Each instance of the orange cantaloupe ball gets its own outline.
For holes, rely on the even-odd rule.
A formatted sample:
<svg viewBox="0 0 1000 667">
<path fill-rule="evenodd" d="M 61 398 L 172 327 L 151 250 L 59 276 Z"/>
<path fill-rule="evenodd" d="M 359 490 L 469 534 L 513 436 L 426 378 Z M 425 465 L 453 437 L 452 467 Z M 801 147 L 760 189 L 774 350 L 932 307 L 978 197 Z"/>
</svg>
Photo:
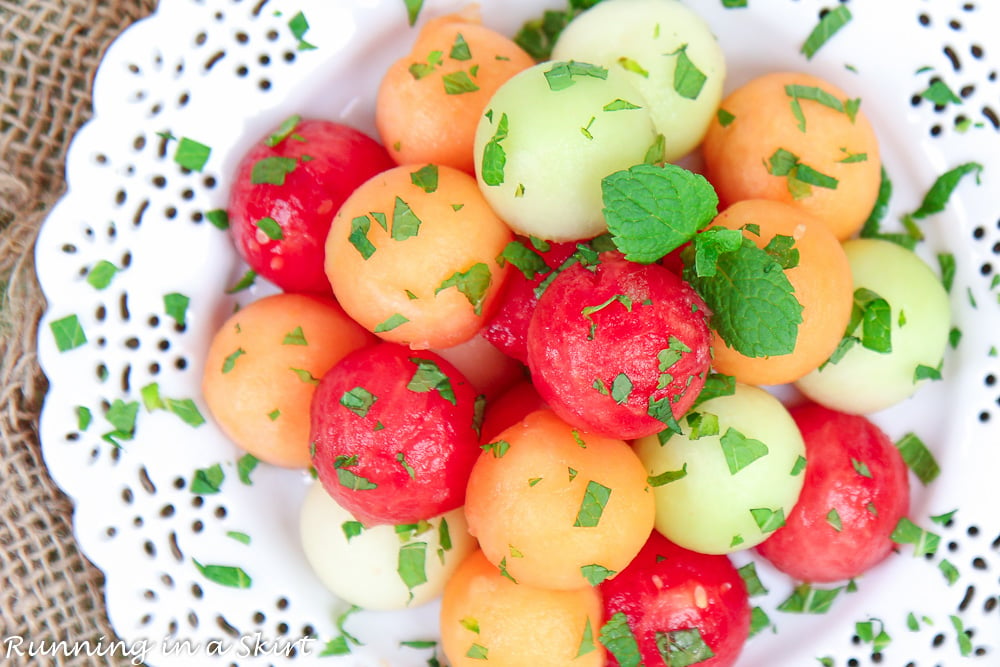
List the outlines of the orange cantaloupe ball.
<svg viewBox="0 0 1000 667">
<path fill-rule="evenodd" d="M 532 667 L 602 667 L 606 652 L 598 639 L 602 620 L 601 598 L 596 588 L 585 588 L 567 591 L 552 590 L 514 583 L 500 573 L 481 551 L 476 551 L 462 562 L 445 586 L 441 604 L 440 621 L 442 649 L 452 667 L 522 667 L 528 665 Z"/>
<path fill-rule="evenodd" d="M 382 79 L 376 100 L 376 125 L 382 141 L 397 164 L 433 163 L 451 166 L 472 174 L 474 170 L 473 145 L 477 124 L 494 92 L 513 75 L 533 65 L 535 61 L 509 38 L 481 25 L 477 11 L 467 11 L 430 20 L 424 25 L 410 54 L 394 63 Z"/>
<path fill-rule="evenodd" d="M 622 570 L 640 550 L 652 530 L 655 512 L 654 498 L 647 484 L 647 473 L 636 453 L 623 441 L 577 429 L 546 409 L 531 413 L 520 422 L 500 433 L 483 451 L 473 468 L 467 488 L 466 511 L 470 530 L 492 564 L 521 584 L 564 590 L 590 586 Z"/>
<path fill-rule="evenodd" d="M 283 467 L 304 468 L 310 466 L 310 404 L 317 380 L 331 367 L 350 352 L 374 342 L 375 338 L 349 318 L 333 300 L 314 296 L 284 293 L 266 297 L 251 303 L 230 316 L 214 336 L 206 356 L 202 382 L 203 393 L 211 414 L 225 434 L 237 445 L 262 461 Z"/>
<path fill-rule="evenodd" d="M 781 202 L 765 200 L 743 200 L 732 205 L 713 220 L 712 225 L 737 230 L 749 225 L 758 225 L 759 235 L 744 229 L 744 235 L 762 249 L 776 236 L 787 236 L 794 240 L 793 249 L 799 253 L 798 265 L 788 269 L 785 273 L 794 290 L 794 295 L 803 307 L 794 350 L 789 354 L 766 357 L 748 357 L 727 346 L 718 334 L 713 332 L 713 367 L 719 372 L 734 376 L 739 382 L 758 385 L 777 385 L 795 381 L 812 371 L 829 358 L 843 336 L 850 318 L 853 302 L 853 283 L 849 262 L 841 244 L 824 224 L 795 207 Z"/>
<path fill-rule="evenodd" d="M 719 113 L 710 125 L 702 147 L 706 176 L 716 189 L 723 207 L 739 200 L 761 198 L 789 203 L 823 221 L 842 242 L 859 230 L 871 212 L 877 198 L 881 177 L 881 163 L 878 141 L 871 123 L 860 110 L 851 118 L 848 94 L 827 81 L 803 73 L 776 72 L 753 79 L 722 100 Z M 811 185 L 793 194 L 797 180 L 786 175 L 774 174 L 769 161 L 780 148 L 798 158 L 799 163 L 837 181 L 835 188 Z M 844 110 L 836 109 L 817 101 L 789 95 L 786 85 L 809 88 L 812 95 L 817 89 L 834 97 Z M 796 98 L 804 120 L 804 130 L 794 111 Z"/>
<path fill-rule="evenodd" d="M 383 339 L 419 349 L 451 347 L 473 338 L 493 309 L 509 265 L 500 266 L 496 259 L 514 235 L 488 206 L 472 176 L 447 166 L 414 165 L 395 167 L 368 180 L 347 199 L 334 218 L 326 245 L 325 269 L 336 298 L 350 316 Z"/>
</svg>

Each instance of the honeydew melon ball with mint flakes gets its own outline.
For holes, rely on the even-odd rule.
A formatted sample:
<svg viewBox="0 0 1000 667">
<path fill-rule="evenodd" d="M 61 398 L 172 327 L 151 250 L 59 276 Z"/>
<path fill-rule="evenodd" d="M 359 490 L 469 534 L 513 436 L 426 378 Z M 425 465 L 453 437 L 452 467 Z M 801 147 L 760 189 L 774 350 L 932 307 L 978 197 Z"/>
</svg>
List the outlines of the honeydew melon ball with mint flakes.
<svg viewBox="0 0 1000 667">
<path fill-rule="evenodd" d="M 676 0 L 605 0 L 575 18 L 561 34 L 553 50 L 553 59 L 592 62 L 624 73 L 631 83 L 636 86 L 649 109 L 657 131 L 664 136 L 664 160 L 674 161 L 686 155 L 700 143 L 721 101 L 726 73 L 726 65 L 723 51 L 707 23 L 691 9 Z"/>
<path fill-rule="evenodd" d="M 666 432 L 637 439 L 633 446 L 647 470 L 656 505 L 655 528 L 673 543 L 694 551 L 711 554 L 723 554 L 750 548 L 762 542 L 780 527 L 798 500 L 804 482 L 805 446 L 799 429 L 783 404 L 765 389 L 734 382 L 731 394 L 720 394 L 694 407 L 679 423 L 682 433 Z"/>
<path fill-rule="evenodd" d="M 868 414 L 890 407 L 912 396 L 922 383 L 939 378 L 951 325 L 949 297 L 939 278 L 925 261 L 912 251 L 892 242 L 879 239 L 851 239 L 842 244 L 851 268 L 854 286 L 854 315 L 838 349 L 828 362 L 796 382 L 797 388 L 814 401 L 833 409 L 854 414 Z"/>
<path fill-rule="evenodd" d="M 653 160 L 660 160 L 659 144 L 649 112 L 635 87 L 626 80 L 625 73 L 582 62 L 544 62 L 523 71 L 511 78 L 495 93 L 478 125 L 475 142 L 476 173 L 481 191 L 495 212 L 515 231 L 527 236 L 558 242 L 591 238 L 605 231 L 601 182 L 605 176 L 644 162 L 652 149 Z"/>
</svg>

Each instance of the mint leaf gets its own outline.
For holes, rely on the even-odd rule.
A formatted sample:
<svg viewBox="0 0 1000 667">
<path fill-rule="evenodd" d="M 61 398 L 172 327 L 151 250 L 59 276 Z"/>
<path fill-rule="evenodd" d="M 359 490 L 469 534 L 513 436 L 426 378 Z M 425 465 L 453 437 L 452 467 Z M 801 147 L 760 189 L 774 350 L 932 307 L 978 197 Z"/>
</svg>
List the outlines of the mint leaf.
<svg viewBox="0 0 1000 667">
<path fill-rule="evenodd" d="M 396 195 L 392 219 L 392 225 L 391 236 L 394 240 L 401 241 L 405 240 L 418 234 L 421 221 L 414 213 L 408 204 Z"/>
<path fill-rule="evenodd" d="M 88 341 L 77 316 L 74 314 L 50 322 L 50 328 L 58 348 L 60 352 L 64 352 L 74 349 L 83 345 Z"/>
<path fill-rule="evenodd" d="M 205 145 L 183 136 L 179 141 L 174 156 L 174 161 L 182 167 L 197 172 L 201 172 L 208 160 L 211 152 L 211 148 Z"/>
<path fill-rule="evenodd" d="M 933 214 L 943 211 L 954 190 L 962 178 L 968 174 L 975 174 L 976 184 L 980 184 L 980 175 L 983 169 L 983 165 L 975 162 L 970 162 L 961 165 L 947 172 L 938 178 L 924 197 L 920 207 L 908 216 L 914 219 L 921 219 Z"/>
<path fill-rule="evenodd" d="M 403 0 L 407 11 L 408 22 L 411 27 L 414 26 L 418 18 L 423 5 L 423 0 Z"/>
<path fill-rule="evenodd" d="M 91 267 L 87 274 L 86 281 L 96 289 L 101 290 L 106 289 L 120 269 L 112 263 L 106 260 L 100 260 Z"/>
<path fill-rule="evenodd" d="M 551 270 L 541 255 L 533 249 L 528 247 L 518 239 L 508 243 L 502 252 L 497 258 L 498 263 L 503 264 L 508 261 L 519 270 L 527 280 L 533 280 L 537 275 L 546 273 Z"/>
<path fill-rule="evenodd" d="M 551 91 L 556 92 L 566 89 L 575 84 L 574 77 L 583 76 L 601 79 L 606 79 L 608 75 L 608 70 L 601 66 L 588 63 L 572 61 L 554 63 L 550 69 L 544 72 L 544 76 Z"/>
<path fill-rule="evenodd" d="M 837 32 L 853 18 L 848 6 L 840 5 L 825 13 L 806 39 L 801 48 L 801 52 L 809 59 Z"/>
<path fill-rule="evenodd" d="M 509 127 L 507 113 L 502 113 L 493 136 L 484 146 L 481 170 L 481 177 L 487 186 L 498 186 L 504 183 L 504 171 L 506 163 L 506 153 L 501 143 L 508 135 Z"/>
<path fill-rule="evenodd" d="M 596 527 L 599 523 L 611 494 L 611 489 L 597 482 L 590 480 L 587 486 L 573 527 Z"/>
<path fill-rule="evenodd" d="M 294 158 L 275 156 L 269 156 L 261 159 L 254 164 L 251 170 L 251 184 L 271 184 L 280 186 L 284 185 L 286 176 L 296 168 L 297 162 Z"/>
<path fill-rule="evenodd" d="M 208 580 L 223 586 L 243 589 L 252 587 L 252 578 L 241 568 L 232 566 L 214 565 L 203 565 L 197 560 L 193 558 L 193 562 L 201 574 Z"/>
<path fill-rule="evenodd" d="M 678 59 L 674 69 L 673 82 L 674 90 L 683 98 L 694 100 L 698 97 L 707 79 L 706 75 L 691 61 L 686 52 L 688 45 L 684 44 L 672 53 L 667 55 L 676 55 Z"/>
<path fill-rule="evenodd" d="M 714 652 L 705 642 L 698 627 L 690 628 L 665 632 L 656 631 L 655 638 L 657 649 L 665 665 L 672 667 L 688 667 L 709 660 L 715 656 Z"/>
<path fill-rule="evenodd" d="M 492 282 L 492 277 L 489 267 L 484 263 L 478 262 L 464 272 L 457 271 L 441 283 L 435 291 L 435 295 L 450 287 L 454 287 L 468 299 L 476 315 L 482 315 L 483 303 L 488 289 Z"/>
<path fill-rule="evenodd" d="M 453 405 L 457 405 L 457 400 L 449 377 L 440 368 L 437 363 L 431 360 L 418 357 L 410 357 L 409 360 L 417 366 L 417 370 L 406 386 L 407 389 L 418 393 L 437 391 L 441 397 Z"/>
<path fill-rule="evenodd" d="M 720 440 L 720 441 L 730 474 L 734 475 L 758 459 L 768 454 L 769 450 L 765 443 L 755 439 L 748 438 L 739 431 L 730 426 Z"/>
<path fill-rule="evenodd" d="M 793 288 L 779 263 L 748 239 L 744 238 L 738 250 L 721 254 L 718 259 L 715 276 L 698 276 L 692 264 L 693 249 L 687 248 L 682 255 L 685 264 L 684 277 L 705 301 L 711 311 L 710 324 L 729 347 L 748 357 L 760 357 L 787 354 L 794 350 L 799 325 L 802 321 L 802 307 L 795 297 Z"/>
<path fill-rule="evenodd" d="M 613 173 L 602 180 L 602 194 L 605 218 L 615 244 L 628 260 L 643 263 L 652 263 L 688 241 L 717 215 L 718 199 L 712 186 L 701 176 L 672 164 L 660 166 L 643 164 Z"/>
<path fill-rule="evenodd" d="M 603 625 L 600 631 L 599 640 L 616 659 L 620 667 L 639 667 L 642 663 L 636 638 L 628 623 L 628 619 L 624 613 L 620 611 L 613 614 L 609 620 Z"/>
<path fill-rule="evenodd" d="M 176 292 L 163 295 L 163 300 L 165 313 L 173 319 L 178 326 L 186 326 L 186 314 L 190 299 L 185 295 Z"/>
<path fill-rule="evenodd" d="M 437 190 L 439 178 L 439 171 L 437 165 L 429 164 L 410 174 L 411 181 L 415 186 L 419 187 L 429 194 Z"/>
</svg>

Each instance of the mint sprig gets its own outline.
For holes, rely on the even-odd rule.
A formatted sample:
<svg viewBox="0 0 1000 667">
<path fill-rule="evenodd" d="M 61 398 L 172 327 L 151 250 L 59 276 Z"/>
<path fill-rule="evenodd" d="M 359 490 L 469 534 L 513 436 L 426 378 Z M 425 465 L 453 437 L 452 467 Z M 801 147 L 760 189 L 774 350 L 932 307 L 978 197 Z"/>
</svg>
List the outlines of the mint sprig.
<svg viewBox="0 0 1000 667">
<path fill-rule="evenodd" d="M 713 270 L 709 275 L 699 271 L 695 259 L 703 235 L 699 235 L 693 244 L 683 251 L 684 277 L 705 301 L 712 313 L 709 323 L 728 346 L 747 357 L 760 357 L 788 354 L 794 350 L 799 326 L 802 321 L 802 306 L 795 297 L 793 288 L 778 261 L 745 237 L 737 249 L 720 252 Z M 713 242 L 712 236 L 706 236 L 706 242 Z"/>
<path fill-rule="evenodd" d="M 644 164 L 610 174 L 602 180 L 602 194 L 605 218 L 615 244 L 628 260 L 641 263 L 652 263 L 688 241 L 718 214 L 718 198 L 713 188 L 704 177 L 672 164 L 660 166 Z"/>
</svg>

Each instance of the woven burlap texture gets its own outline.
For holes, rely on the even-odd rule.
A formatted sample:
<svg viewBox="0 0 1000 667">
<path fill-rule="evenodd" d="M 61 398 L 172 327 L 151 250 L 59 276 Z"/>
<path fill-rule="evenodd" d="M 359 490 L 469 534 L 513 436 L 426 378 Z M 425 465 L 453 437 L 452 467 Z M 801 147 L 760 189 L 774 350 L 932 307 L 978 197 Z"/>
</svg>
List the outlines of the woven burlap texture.
<svg viewBox="0 0 1000 667">
<path fill-rule="evenodd" d="M 0 321 L 0 456 L 3 464 L 0 487 L 0 665 L 88 665 L 131 664 L 126 657 L 18 657 L 11 638 L 20 638 L 25 649 L 29 642 L 114 642 L 114 635 L 105 613 L 102 575 L 80 552 L 72 533 L 72 505 L 48 477 L 39 448 L 36 424 L 46 385 L 37 363 L 35 347 L 37 324 L 45 305 L 33 271 L 32 246 L 44 217 L 64 191 L 64 164 L 69 141 L 91 114 L 91 89 L 96 69 L 107 46 L 127 25 L 155 10 L 156 0 L 0 0 Z"/>
</svg>

